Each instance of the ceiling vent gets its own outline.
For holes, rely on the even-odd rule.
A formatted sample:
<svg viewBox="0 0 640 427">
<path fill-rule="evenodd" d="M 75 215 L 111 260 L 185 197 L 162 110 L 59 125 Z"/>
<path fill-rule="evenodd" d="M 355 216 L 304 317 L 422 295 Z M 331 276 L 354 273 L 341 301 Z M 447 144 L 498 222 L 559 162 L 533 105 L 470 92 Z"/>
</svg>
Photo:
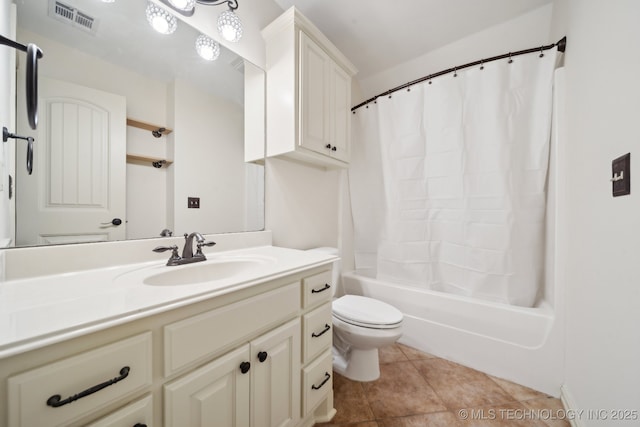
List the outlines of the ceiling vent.
<svg viewBox="0 0 640 427">
<path fill-rule="evenodd" d="M 96 34 L 98 21 L 96 19 L 82 12 L 75 8 L 65 4 L 57 0 L 49 0 L 49 16 L 73 26 L 91 34 Z"/>
</svg>

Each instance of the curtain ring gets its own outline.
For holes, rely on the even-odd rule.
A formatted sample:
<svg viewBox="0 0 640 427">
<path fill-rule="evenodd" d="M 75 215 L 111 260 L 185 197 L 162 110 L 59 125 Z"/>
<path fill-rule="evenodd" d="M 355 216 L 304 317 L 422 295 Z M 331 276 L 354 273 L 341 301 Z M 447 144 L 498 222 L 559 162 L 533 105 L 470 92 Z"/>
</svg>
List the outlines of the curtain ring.
<svg viewBox="0 0 640 427">
<path fill-rule="evenodd" d="M 428 84 L 431 85 L 432 83 L 432 77 L 433 76 L 429 75 L 428 80 Z"/>
<path fill-rule="evenodd" d="M 454 68 L 454 73 L 453 77 L 457 77 L 457 68 Z"/>
<path fill-rule="evenodd" d="M 483 70 L 484 68 L 484 60 L 481 60 L 481 63 L 480 70 Z"/>
<path fill-rule="evenodd" d="M 410 86 L 408 87 L 407 88 L 407 92 L 410 92 L 411 88 Z"/>
<path fill-rule="evenodd" d="M 508 62 L 509 64 L 513 63 L 512 55 L 510 51 L 509 54 L 509 60 Z"/>
<path fill-rule="evenodd" d="M 540 54 L 539 56 L 540 58 L 544 57 L 543 48 L 543 46 L 541 46 L 540 50 Z"/>
</svg>

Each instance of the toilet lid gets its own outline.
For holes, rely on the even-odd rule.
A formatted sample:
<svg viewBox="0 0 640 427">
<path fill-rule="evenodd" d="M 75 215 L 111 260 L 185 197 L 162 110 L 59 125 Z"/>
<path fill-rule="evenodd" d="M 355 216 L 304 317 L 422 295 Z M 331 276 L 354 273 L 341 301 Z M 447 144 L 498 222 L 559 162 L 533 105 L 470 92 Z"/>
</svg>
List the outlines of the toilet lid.
<svg viewBox="0 0 640 427">
<path fill-rule="evenodd" d="M 343 321 L 351 324 L 370 328 L 385 329 L 398 327 L 403 319 L 403 315 L 399 310 L 392 306 L 381 301 L 366 297 L 354 295 L 345 295 L 333 301 L 332 306 L 333 315 Z"/>
</svg>

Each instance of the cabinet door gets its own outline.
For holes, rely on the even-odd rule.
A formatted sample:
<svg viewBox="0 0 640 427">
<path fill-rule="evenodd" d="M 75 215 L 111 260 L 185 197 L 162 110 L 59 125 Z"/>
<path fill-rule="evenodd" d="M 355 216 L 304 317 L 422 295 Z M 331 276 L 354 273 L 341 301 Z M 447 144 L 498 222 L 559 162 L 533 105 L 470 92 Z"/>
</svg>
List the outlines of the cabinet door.
<svg viewBox="0 0 640 427">
<path fill-rule="evenodd" d="M 250 354 L 248 344 L 227 354 L 173 382 L 164 386 L 165 396 L 165 426 L 170 427 L 195 427 L 204 426 L 227 427 L 249 427 L 250 371 L 241 370 L 241 364 L 248 362 Z"/>
<path fill-rule="evenodd" d="M 351 119 L 350 115 L 351 89 L 351 77 L 341 68 L 337 64 L 333 63 L 331 69 L 331 93 L 330 123 L 331 133 L 330 142 L 332 146 L 330 153 L 331 156 L 345 162 L 349 162 L 350 152 L 350 127 Z"/>
<path fill-rule="evenodd" d="M 301 326 L 298 318 L 251 342 L 252 384 L 252 427 L 284 427 L 295 426 L 300 418 L 300 374 L 301 362 L 300 346 Z"/>
<path fill-rule="evenodd" d="M 322 48 L 313 41 L 304 33 L 300 31 L 300 90 L 300 130 L 299 144 L 308 149 L 327 155 L 330 149 L 325 146 L 329 143 L 330 124 L 329 120 L 330 96 L 329 84 L 330 85 L 329 71 L 331 67 L 331 60 Z"/>
</svg>

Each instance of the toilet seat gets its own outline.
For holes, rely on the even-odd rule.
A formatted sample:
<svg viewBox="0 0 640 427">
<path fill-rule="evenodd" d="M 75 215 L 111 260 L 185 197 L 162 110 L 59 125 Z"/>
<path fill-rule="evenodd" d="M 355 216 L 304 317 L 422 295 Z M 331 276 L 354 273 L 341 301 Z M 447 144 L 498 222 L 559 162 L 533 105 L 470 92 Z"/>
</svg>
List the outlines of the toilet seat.
<svg viewBox="0 0 640 427">
<path fill-rule="evenodd" d="M 341 320 L 346 323 L 361 327 L 375 329 L 391 329 L 399 327 L 403 319 L 403 315 L 399 310 L 392 306 L 381 301 L 366 297 L 354 295 L 346 295 L 333 301 L 332 306 L 333 316 Z"/>
</svg>

